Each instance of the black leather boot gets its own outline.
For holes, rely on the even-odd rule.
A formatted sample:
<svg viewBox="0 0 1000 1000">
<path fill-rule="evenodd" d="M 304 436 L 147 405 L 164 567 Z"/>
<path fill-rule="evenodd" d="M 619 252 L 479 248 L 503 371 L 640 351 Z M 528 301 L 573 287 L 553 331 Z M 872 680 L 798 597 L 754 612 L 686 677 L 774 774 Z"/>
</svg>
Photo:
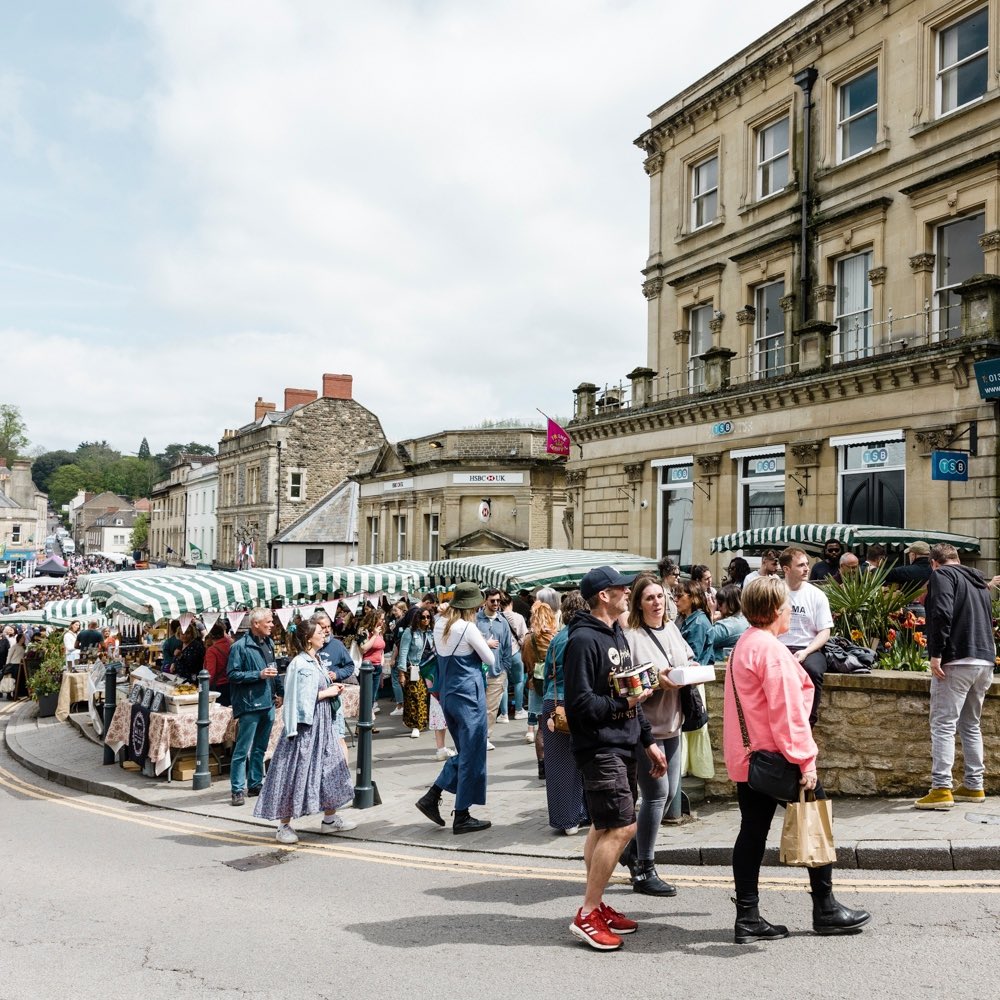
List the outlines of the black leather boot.
<svg viewBox="0 0 1000 1000">
<path fill-rule="evenodd" d="M 455 835 L 480 831 L 488 829 L 492 825 L 490 821 L 484 821 L 471 816 L 468 810 L 458 810 L 454 811 L 453 832 Z"/>
<path fill-rule="evenodd" d="M 432 785 L 424 795 L 416 802 L 416 806 L 420 812 L 433 822 L 442 827 L 446 825 L 444 820 L 440 812 L 440 803 L 442 791 L 438 786 Z"/>
<path fill-rule="evenodd" d="M 619 864 L 627 867 L 630 873 L 630 877 L 634 881 L 638 868 L 638 860 L 636 840 L 632 838 L 619 858 Z"/>
<path fill-rule="evenodd" d="M 817 934 L 824 935 L 850 934 L 858 931 L 872 919 L 870 913 L 862 909 L 855 910 L 842 905 L 835 899 L 832 889 L 832 865 L 825 865 L 819 868 L 809 869 L 813 907 L 813 929 Z"/>
<path fill-rule="evenodd" d="M 739 898 L 732 898 L 737 910 L 734 932 L 735 943 L 740 944 L 752 943 L 759 940 L 769 940 L 787 937 L 789 932 L 785 925 L 773 925 L 759 915 L 759 897 L 755 895 Z"/>
<path fill-rule="evenodd" d="M 653 861 L 637 860 L 636 870 L 632 877 L 632 886 L 633 892 L 652 896 L 667 897 L 676 896 L 677 892 L 676 887 L 662 880 L 658 874 Z"/>
</svg>

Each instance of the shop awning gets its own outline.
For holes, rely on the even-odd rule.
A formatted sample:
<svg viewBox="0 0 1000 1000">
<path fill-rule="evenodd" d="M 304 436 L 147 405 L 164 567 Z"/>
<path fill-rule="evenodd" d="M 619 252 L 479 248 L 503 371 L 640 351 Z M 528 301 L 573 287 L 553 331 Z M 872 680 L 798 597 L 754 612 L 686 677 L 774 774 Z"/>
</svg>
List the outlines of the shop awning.
<svg viewBox="0 0 1000 1000">
<path fill-rule="evenodd" d="M 37 559 L 37 551 L 33 548 L 17 548 L 9 546 L 3 550 L 3 554 L 0 558 L 1 562 L 22 561 L 31 561 Z"/>
<path fill-rule="evenodd" d="M 119 582 L 137 581 L 144 582 L 165 577 L 188 576 L 198 571 L 189 568 L 171 567 L 171 568 L 144 570 L 123 570 L 100 573 L 81 574 L 77 577 L 76 584 L 77 590 L 95 599 L 106 599 L 114 592 Z"/>
<path fill-rule="evenodd" d="M 16 612 L 5 615 L 0 615 L 0 629 L 7 625 L 31 625 L 44 626 L 52 624 L 45 619 L 43 610 L 39 609 L 33 609 Z"/>
<path fill-rule="evenodd" d="M 165 618 L 175 618 L 184 613 L 196 614 L 205 611 L 221 611 L 251 606 L 254 602 L 233 573 L 192 573 L 165 577 L 143 577 L 138 574 L 130 574 L 134 579 L 117 581 L 111 594 L 107 596 L 104 611 L 109 615 L 120 613 L 137 620 L 153 623 Z"/>
<path fill-rule="evenodd" d="M 590 569 L 603 565 L 613 566 L 621 573 L 630 575 L 645 571 L 656 571 L 656 559 L 627 553 L 583 550 L 536 549 L 527 551 L 430 562 L 429 570 L 436 582 L 449 584 L 461 581 L 472 581 L 483 587 L 494 587 L 511 593 L 521 589 L 534 589 L 544 586 L 566 589 L 577 586 L 580 580 Z"/>
<path fill-rule="evenodd" d="M 342 590 L 346 596 L 361 593 L 373 594 L 381 591 L 389 594 L 406 593 L 411 595 L 429 590 L 431 582 L 429 570 L 430 563 L 417 561 L 400 561 L 390 563 L 328 568 L 328 572 L 335 574 L 336 583 L 331 590 Z"/>
<path fill-rule="evenodd" d="M 978 552 L 980 548 L 979 538 L 935 530 L 907 529 L 873 525 L 817 524 L 787 525 L 757 528 L 716 537 L 710 540 L 710 551 L 714 553 L 723 551 L 777 549 L 794 544 L 819 550 L 829 540 L 836 540 L 849 547 L 879 543 L 884 545 L 905 547 L 915 541 L 924 541 L 931 545 L 947 542 L 961 551 Z"/>
</svg>

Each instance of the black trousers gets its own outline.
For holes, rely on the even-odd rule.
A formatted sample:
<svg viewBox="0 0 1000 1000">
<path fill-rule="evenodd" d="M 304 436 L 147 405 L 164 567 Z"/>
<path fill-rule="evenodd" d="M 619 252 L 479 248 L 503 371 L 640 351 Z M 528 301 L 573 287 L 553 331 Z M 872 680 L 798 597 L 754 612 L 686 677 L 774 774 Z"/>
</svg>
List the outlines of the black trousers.
<svg viewBox="0 0 1000 1000">
<path fill-rule="evenodd" d="M 827 662 L 825 654 L 822 649 L 809 654 L 802 663 L 803 668 L 814 684 L 814 695 L 809 717 L 810 726 L 815 726 L 817 720 Z M 805 647 L 790 648 L 794 654 Z"/>
<path fill-rule="evenodd" d="M 777 806 L 784 805 L 771 797 L 755 791 L 746 782 L 738 782 L 736 786 L 741 818 L 741 824 L 733 852 L 733 869 L 737 900 L 756 900 L 758 896 L 759 873 L 765 850 L 767 838 Z M 832 865 L 808 869 L 811 886 L 814 892 L 829 892 L 832 881 Z M 827 798 L 821 786 L 818 782 L 814 792 L 817 799 Z"/>
</svg>

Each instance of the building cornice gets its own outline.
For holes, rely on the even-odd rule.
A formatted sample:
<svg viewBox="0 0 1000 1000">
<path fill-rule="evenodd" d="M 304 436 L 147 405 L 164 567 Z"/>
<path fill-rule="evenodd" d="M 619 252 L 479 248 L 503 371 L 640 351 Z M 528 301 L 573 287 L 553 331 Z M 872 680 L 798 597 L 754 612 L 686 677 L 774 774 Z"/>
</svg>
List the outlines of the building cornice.
<svg viewBox="0 0 1000 1000">
<path fill-rule="evenodd" d="M 993 151 L 984 155 L 938 172 L 924 177 L 913 183 L 899 189 L 902 194 L 909 196 L 944 182 L 971 172 L 984 166 L 1000 163 L 1000 151 Z"/>
</svg>

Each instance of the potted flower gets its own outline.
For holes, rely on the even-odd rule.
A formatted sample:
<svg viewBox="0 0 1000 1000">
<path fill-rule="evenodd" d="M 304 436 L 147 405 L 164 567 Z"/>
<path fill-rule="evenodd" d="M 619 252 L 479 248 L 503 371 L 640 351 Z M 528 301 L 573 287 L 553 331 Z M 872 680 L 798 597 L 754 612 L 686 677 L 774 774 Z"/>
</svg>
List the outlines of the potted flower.
<svg viewBox="0 0 1000 1000">
<path fill-rule="evenodd" d="M 65 662 L 65 655 L 61 633 L 54 633 L 44 640 L 42 661 L 30 675 L 27 683 L 30 696 L 38 702 L 38 718 L 51 717 L 55 715 Z"/>
</svg>

